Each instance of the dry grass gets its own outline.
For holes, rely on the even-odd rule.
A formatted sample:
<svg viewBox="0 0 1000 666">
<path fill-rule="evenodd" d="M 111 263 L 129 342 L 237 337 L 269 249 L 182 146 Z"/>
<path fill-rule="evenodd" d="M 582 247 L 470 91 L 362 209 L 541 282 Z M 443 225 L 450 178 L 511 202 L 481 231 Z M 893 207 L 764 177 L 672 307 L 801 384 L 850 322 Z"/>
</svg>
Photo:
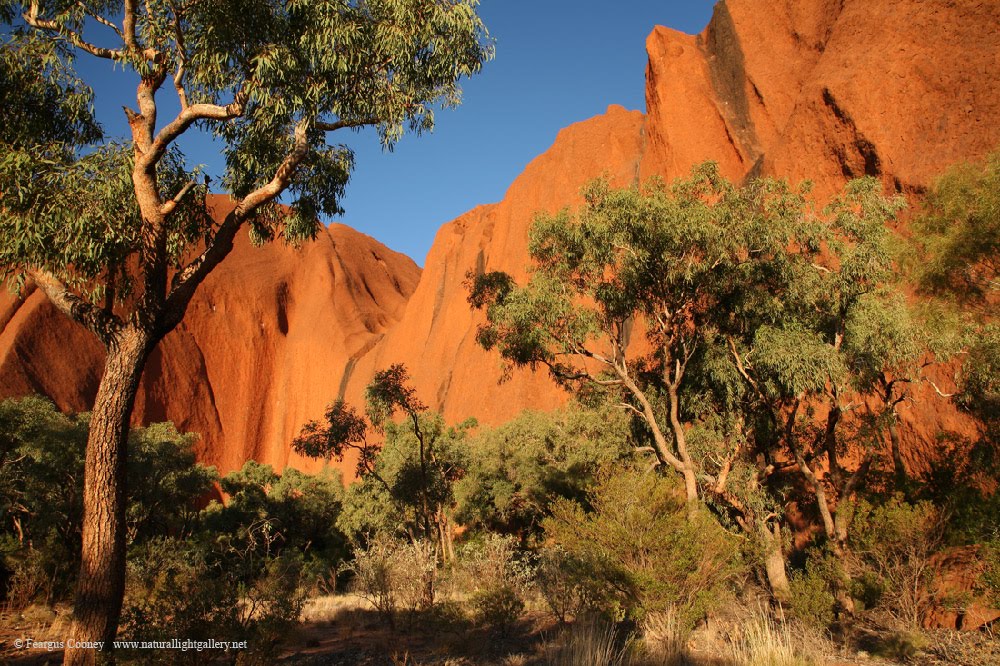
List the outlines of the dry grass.
<svg viewBox="0 0 1000 666">
<path fill-rule="evenodd" d="M 775 620 L 764 607 L 758 607 L 750 612 L 734 629 L 730 639 L 728 656 L 736 666 L 814 666 L 822 662 L 813 655 L 801 642 L 796 640 L 788 624 L 782 620 Z"/>
<path fill-rule="evenodd" d="M 627 666 L 630 662 L 630 641 L 623 640 L 614 626 L 593 622 L 579 621 L 566 628 L 555 644 L 550 644 L 545 652 L 545 662 L 547 666 Z"/>
<path fill-rule="evenodd" d="M 641 626 L 642 638 L 642 663 L 647 666 L 681 666 L 690 662 L 688 644 L 690 637 L 690 633 L 682 623 L 677 612 L 672 608 L 665 611 L 650 613 L 644 619 Z"/>
</svg>

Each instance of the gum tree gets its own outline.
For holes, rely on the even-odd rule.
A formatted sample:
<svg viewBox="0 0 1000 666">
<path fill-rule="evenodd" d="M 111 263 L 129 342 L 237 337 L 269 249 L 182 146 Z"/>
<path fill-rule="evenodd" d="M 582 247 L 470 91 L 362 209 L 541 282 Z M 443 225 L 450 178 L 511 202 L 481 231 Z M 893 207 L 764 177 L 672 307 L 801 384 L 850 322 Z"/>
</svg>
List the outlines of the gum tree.
<svg viewBox="0 0 1000 666">
<path fill-rule="evenodd" d="M 470 304 L 486 311 L 487 321 L 477 333 L 481 346 L 497 350 L 510 366 L 546 367 L 557 382 L 576 392 L 605 392 L 646 427 L 655 464 L 680 476 L 685 485 L 688 515 L 694 520 L 706 502 L 725 521 L 770 544 L 780 518 L 780 508 L 767 493 L 765 472 L 756 470 L 752 396 L 730 360 L 730 350 L 747 332 L 785 316 L 776 295 L 786 289 L 791 275 L 806 268 L 815 249 L 802 195 L 776 180 L 760 180 L 738 189 L 721 178 L 713 163 L 697 167 L 688 180 L 616 191 L 600 180 L 587 188 L 580 213 L 538 217 L 530 235 L 533 274 L 528 284 L 519 287 L 504 272 L 470 276 Z M 777 554 L 767 572 L 775 594 L 787 596 L 788 584 L 780 548 L 769 546 Z"/>
<path fill-rule="evenodd" d="M 59 310 L 97 336 L 108 352 L 94 407 L 87 449 L 83 557 L 71 636 L 78 641 L 109 641 L 115 635 L 124 587 L 126 434 L 140 377 L 150 351 L 181 321 L 198 286 L 232 249 L 236 234 L 246 227 L 258 243 L 278 237 L 293 243 L 316 235 L 318 214 L 335 214 L 353 163 L 350 148 L 330 140 L 349 127 L 375 126 L 385 146 L 391 146 L 408 129 L 419 132 L 433 127 L 435 106 L 460 103 L 459 79 L 477 73 L 493 49 L 474 0 L 162 0 L 16 2 L 0 0 L 0 17 L 12 28 L 2 50 L 6 69 L 22 73 L 0 84 L 7 119 L 0 161 L 0 271 L 17 285 L 40 289 Z M 138 80 L 133 106 L 124 108 L 129 134 L 121 143 L 102 139 L 88 108 L 89 87 L 73 73 L 73 56 L 113 61 L 124 82 Z M 218 221 L 206 215 L 201 175 L 187 168 L 175 142 L 191 130 L 211 132 L 220 142 L 227 163 L 222 185 L 233 198 L 234 208 Z M 66 663 L 94 661 L 94 653 L 70 650 Z M 277 206 L 279 196 L 291 204 L 287 212 Z"/>
</svg>

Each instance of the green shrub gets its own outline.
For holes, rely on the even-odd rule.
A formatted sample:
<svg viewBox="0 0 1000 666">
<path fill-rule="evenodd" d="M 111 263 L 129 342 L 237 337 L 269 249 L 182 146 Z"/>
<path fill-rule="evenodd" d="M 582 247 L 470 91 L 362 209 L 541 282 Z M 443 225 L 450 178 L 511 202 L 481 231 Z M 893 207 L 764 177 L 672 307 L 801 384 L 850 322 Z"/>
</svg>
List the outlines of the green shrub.
<svg viewBox="0 0 1000 666">
<path fill-rule="evenodd" d="M 853 566 L 860 574 L 856 579 L 862 582 L 862 590 L 870 596 L 873 604 L 907 627 L 917 627 L 934 602 L 931 578 L 933 574 L 932 559 L 942 546 L 945 520 L 941 510 L 928 502 L 911 504 L 896 496 L 878 507 L 863 501 L 857 506 L 850 541 Z"/>
<path fill-rule="evenodd" d="M 148 542 L 129 557 L 125 605 L 123 609 L 120 635 L 125 640 L 158 641 L 180 637 L 201 640 L 247 641 L 248 651 L 240 656 L 241 663 L 273 663 L 279 645 L 297 621 L 305 598 L 300 555 L 292 553 L 275 556 L 233 548 L 226 540 L 200 541 L 159 538 Z M 210 660 L 218 654 L 168 651 L 143 651 L 132 656 L 146 663 L 174 663 L 181 658 L 192 664 Z"/>
<path fill-rule="evenodd" d="M 604 588 L 595 572 L 591 570 L 586 561 L 568 553 L 559 546 L 545 547 L 540 551 L 536 572 L 536 585 L 549 608 L 562 624 L 581 615 L 584 611 L 600 608 Z"/>
<path fill-rule="evenodd" d="M 505 635 L 510 626 L 519 618 L 525 607 L 524 602 L 516 589 L 508 585 L 478 589 L 471 597 L 471 602 L 477 623 L 499 629 L 501 633 Z"/>
<path fill-rule="evenodd" d="M 744 568 L 734 539 L 704 511 L 689 517 L 684 493 L 675 480 L 653 473 L 619 470 L 605 476 L 588 497 L 593 510 L 587 511 L 577 503 L 565 501 L 555 503 L 551 517 L 544 522 L 546 537 L 569 556 L 570 569 L 578 575 L 596 607 L 611 618 L 625 616 L 639 619 L 647 612 L 675 608 L 686 626 L 692 624 L 722 602 L 734 578 L 742 573 Z"/>
<path fill-rule="evenodd" d="M 812 551 L 809 556 L 804 570 L 793 573 L 790 579 L 790 584 L 792 596 L 789 610 L 790 615 L 807 626 L 819 629 L 827 629 L 834 620 L 835 598 L 831 590 L 833 581 L 840 576 L 840 567 L 831 554 Z"/>
<path fill-rule="evenodd" d="M 456 485 L 459 521 L 473 528 L 517 535 L 527 542 L 539 536 L 541 523 L 556 499 L 561 498 L 586 502 L 586 492 L 594 485 L 596 474 L 602 466 L 621 461 L 630 455 L 628 424 L 621 411 L 610 407 L 587 409 L 574 404 L 553 413 L 527 411 L 498 428 L 484 430 L 468 441 L 469 461 L 467 473 Z"/>
</svg>

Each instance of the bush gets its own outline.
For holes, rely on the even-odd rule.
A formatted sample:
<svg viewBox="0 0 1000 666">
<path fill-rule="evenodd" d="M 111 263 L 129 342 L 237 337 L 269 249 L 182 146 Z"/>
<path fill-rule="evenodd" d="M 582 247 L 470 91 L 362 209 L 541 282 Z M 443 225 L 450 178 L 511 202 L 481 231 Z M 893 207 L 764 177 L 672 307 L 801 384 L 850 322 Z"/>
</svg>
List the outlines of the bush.
<svg viewBox="0 0 1000 666">
<path fill-rule="evenodd" d="M 582 579 L 573 583 L 587 590 L 591 602 L 607 616 L 640 618 L 648 612 L 675 608 L 685 626 L 690 626 L 722 602 L 734 578 L 744 571 L 735 540 L 704 512 L 689 518 L 684 493 L 674 479 L 630 470 L 619 470 L 614 474 L 606 475 L 589 497 L 593 510 L 587 511 L 575 502 L 563 501 L 554 504 L 553 515 L 544 524 L 546 537 L 569 556 L 569 569 Z"/>
<path fill-rule="evenodd" d="M 536 585 L 547 605 L 560 622 L 565 624 L 569 620 L 581 616 L 585 611 L 599 608 L 602 604 L 604 587 L 599 578 L 585 560 L 569 554 L 559 546 L 552 546 L 541 549 L 536 570 Z"/>
<path fill-rule="evenodd" d="M 508 585 L 483 588 L 473 593 L 471 600 L 477 623 L 499 629 L 505 636 L 509 628 L 519 618 L 525 607 L 524 602 L 517 590 Z"/>
<path fill-rule="evenodd" d="M 883 505 L 874 506 L 865 502 L 859 503 L 856 511 L 850 544 L 854 561 L 853 566 L 861 572 L 860 580 L 866 583 L 872 601 L 891 617 L 909 628 L 919 627 L 922 619 L 934 603 L 931 581 L 933 575 L 932 558 L 941 548 L 944 532 L 944 517 L 940 509 L 927 502 L 909 504 L 897 495 Z"/>
<path fill-rule="evenodd" d="M 792 596 L 789 611 L 792 617 L 807 626 L 818 629 L 826 629 L 834 622 L 835 597 L 831 591 L 832 585 L 839 576 L 839 566 L 831 554 L 814 551 L 809 554 L 804 571 L 795 572 L 791 577 L 790 582 Z"/>
<path fill-rule="evenodd" d="M 525 412 L 500 427 L 483 431 L 467 442 L 470 455 L 467 475 L 455 485 L 459 503 L 458 520 L 473 528 L 515 535 L 530 542 L 539 535 L 541 522 L 557 498 L 586 502 L 586 492 L 593 487 L 598 470 L 603 466 L 622 461 L 629 456 L 628 423 L 621 410 L 607 407 L 598 410 L 573 405 L 553 413 Z"/>
<path fill-rule="evenodd" d="M 436 555 L 432 545 L 422 541 L 408 542 L 385 533 L 379 533 L 370 538 L 367 545 L 355 549 L 353 561 L 342 569 L 353 574 L 355 591 L 371 603 L 391 627 L 395 625 L 395 614 L 399 609 L 412 613 L 418 610 L 431 608 L 434 602 L 437 571 Z"/>
<path fill-rule="evenodd" d="M 120 631 L 123 640 L 164 641 L 179 637 L 201 640 L 209 639 L 247 641 L 248 651 L 240 655 L 240 663 L 273 663 L 279 644 L 298 620 L 304 600 L 301 556 L 292 553 L 275 556 L 233 548 L 227 539 L 200 542 L 161 538 L 149 541 L 129 558 L 126 596 Z M 143 651 L 134 656 L 145 663 L 175 663 L 179 658 L 195 664 L 218 657 L 210 653 L 163 651 Z"/>
</svg>

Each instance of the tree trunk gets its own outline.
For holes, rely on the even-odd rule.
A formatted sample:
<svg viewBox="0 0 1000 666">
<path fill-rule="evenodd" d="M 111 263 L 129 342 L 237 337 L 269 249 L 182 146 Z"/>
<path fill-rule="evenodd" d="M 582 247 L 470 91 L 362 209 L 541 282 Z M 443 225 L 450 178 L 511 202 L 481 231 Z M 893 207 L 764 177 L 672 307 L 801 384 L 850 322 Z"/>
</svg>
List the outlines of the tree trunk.
<svg viewBox="0 0 1000 666">
<path fill-rule="evenodd" d="M 86 452 L 81 564 L 69 641 L 64 656 L 64 664 L 83 665 L 97 663 L 98 650 L 73 646 L 103 643 L 103 651 L 108 651 L 116 634 L 125 586 L 127 437 L 140 377 L 151 347 L 150 336 L 129 326 L 109 344 L 104 371 L 92 413 Z"/>
<path fill-rule="evenodd" d="M 670 412 L 670 422 L 678 452 L 683 465 L 682 471 L 685 483 L 688 517 L 692 519 L 697 516 L 700 507 L 699 496 L 695 467 L 692 459 L 688 451 L 685 432 L 679 418 L 679 399 L 676 383 L 669 386 Z"/>
<path fill-rule="evenodd" d="M 774 598 L 782 604 L 788 604 L 791 600 L 790 584 L 788 580 L 781 538 L 780 526 L 776 522 L 772 531 L 765 522 L 760 522 L 758 527 L 764 548 L 764 562 L 766 576 Z"/>
</svg>

